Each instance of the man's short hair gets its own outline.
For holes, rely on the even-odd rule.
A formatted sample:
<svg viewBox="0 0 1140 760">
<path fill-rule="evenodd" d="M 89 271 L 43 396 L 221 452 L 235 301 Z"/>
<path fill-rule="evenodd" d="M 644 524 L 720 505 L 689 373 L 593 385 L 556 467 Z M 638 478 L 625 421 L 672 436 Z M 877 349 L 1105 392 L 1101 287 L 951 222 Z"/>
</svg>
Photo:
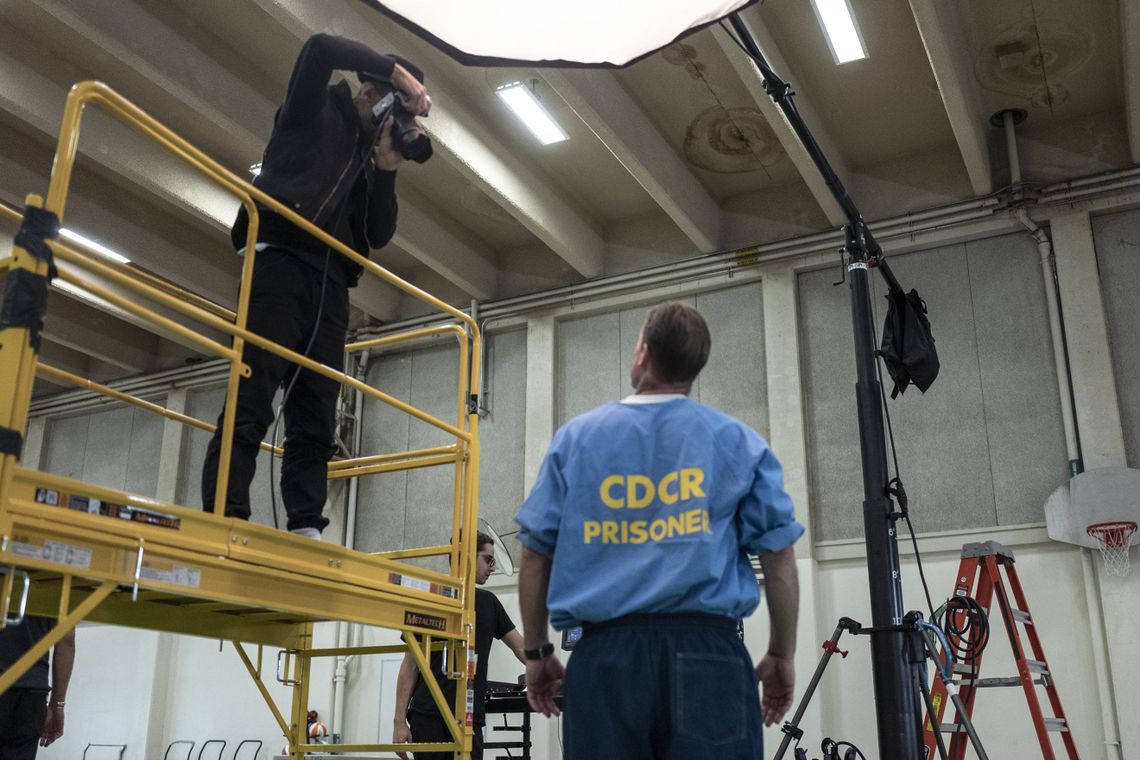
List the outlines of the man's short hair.
<svg viewBox="0 0 1140 760">
<path fill-rule="evenodd" d="M 707 362 L 711 346 L 711 339 L 707 323 L 696 309 L 682 302 L 669 302 L 657 306 L 650 310 L 642 331 L 642 341 L 648 349 L 657 380 L 668 383 L 689 383 L 695 379 Z"/>
<path fill-rule="evenodd" d="M 478 552 L 483 546 L 494 543 L 492 537 L 486 533 L 479 531 L 477 533 L 476 552 Z"/>
</svg>

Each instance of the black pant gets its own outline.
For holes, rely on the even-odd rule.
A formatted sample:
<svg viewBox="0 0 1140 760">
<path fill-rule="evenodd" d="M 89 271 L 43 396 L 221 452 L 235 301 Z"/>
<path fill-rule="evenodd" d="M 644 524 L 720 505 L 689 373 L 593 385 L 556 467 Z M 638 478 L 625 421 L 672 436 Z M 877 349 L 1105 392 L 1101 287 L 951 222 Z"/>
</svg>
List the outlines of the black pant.
<svg viewBox="0 0 1140 760">
<path fill-rule="evenodd" d="M 753 760 L 763 757 L 761 713 L 758 686 L 749 656 L 736 631 L 735 619 L 701 614 L 634 615 L 586 627 L 566 670 L 563 701 L 564 756 L 565 760 L 597 760 L 604 757 L 625 760 Z"/>
<path fill-rule="evenodd" d="M 45 724 L 47 692 L 41 689 L 11 688 L 0 696 L 0 760 L 35 760 L 38 742 Z"/>
<path fill-rule="evenodd" d="M 256 254 L 247 321 L 248 329 L 298 353 L 305 353 L 311 339 L 308 358 L 342 371 L 348 312 L 347 288 L 331 269 L 338 263 L 330 257 L 328 278 L 322 278 L 322 272 L 284 249 L 271 248 Z M 301 370 L 284 407 L 285 440 L 281 474 L 281 491 L 290 530 L 312 527 L 322 531 L 329 521 L 322 514 L 327 492 L 327 465 L 335 450 L 335 407 L 339 387 L 337 382 L 307 370 Z M 274 419 L 273 398 L 280 385 L 288 386 L 298 368 L 287 360 L 246 342 L 242 359 L 251 367 L 252 375 L 239 381 L 230 472 L 226 498 L 226 516 L 250 519 L 249 487 L 254 475 L 259 445 Z M 215 495 L 224 411 L 208 447 L 202 474 L 202 498 L 207 510 L 211 509 Z M 322 281 L 325 293 L 321 308 Z"/>
<path fill-rule="evenodd" d="M 414 743 L 422 743 L 452 742 L 452 737 L 445 723 L 440 715 L 415 712 L 410 711 L 407 716 Z M 475 725 L 472 742 L 471 760 L 483 760 L 483 746 L 482 725 Z M 415 760 L 452 760 L 454 752 L 434 752 L 430 753 L 418 752 L 413 754 Z"/>
</svg>

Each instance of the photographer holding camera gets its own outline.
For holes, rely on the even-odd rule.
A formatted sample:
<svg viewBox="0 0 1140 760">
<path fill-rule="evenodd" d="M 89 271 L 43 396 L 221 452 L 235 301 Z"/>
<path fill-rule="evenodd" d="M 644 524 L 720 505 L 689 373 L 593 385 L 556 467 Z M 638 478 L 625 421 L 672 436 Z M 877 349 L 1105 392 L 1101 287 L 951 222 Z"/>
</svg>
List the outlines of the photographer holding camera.
<svg viewBox="0 0 1140 760">
<path fill-rule="evenodd" d="M 319 33 L 304 43 L 296 62 L 254 185 L 363 256 L 389 242 L 397 225 L 396 168 L 405 157 L 423 163 L 431 154 L 431 141 L 415 121 L 414 114 L 427 115 L 431 105 L 420 69 L 399 56 L 378 54 L 358 42 Z M 298 368 L 286 359 L 246 343 L 242 357 L 253 373 L 239 382 L 232 453 L 225 505 L 226 516 L 248 519 L 251 512 L 249 493 L 259 445 L 274 419 L 272 401 L 279 386 L 286 388 L 282 404 L 286 430 L 280 487 L 291 531 L 317 539 L 328 521 L 322 514 L 326 499 L 327 464 L 334 452 L 336 381 Z M 348 289 L 357 283 L 363 269 L 271 210 L 259 207 L 259 227 L 246 328 L 331 368 L 342 370 L 348 315 Z M 224 410 L 208 447 L 202 474 L 202 499 L 207 511 L 214 504 Z M 244 255 L 249 219 L 243 206 L 230 234 L 236 249 Z M 355 71 L 362 85 L 354 96 L 347 81 L 328 85 L 335 70 Z"/>
</svg>

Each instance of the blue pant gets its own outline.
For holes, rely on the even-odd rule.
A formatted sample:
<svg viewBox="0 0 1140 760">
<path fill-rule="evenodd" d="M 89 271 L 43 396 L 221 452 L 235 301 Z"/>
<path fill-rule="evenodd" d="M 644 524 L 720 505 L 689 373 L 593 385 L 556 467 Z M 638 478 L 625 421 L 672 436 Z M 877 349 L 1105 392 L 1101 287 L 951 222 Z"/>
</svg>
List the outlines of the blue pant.
<svg viewBox="0 0 1140 760">
<path fill-rule="evenodd" d="M 585 627 L 583 637 L 570 658 L 564 688 L 565 760 L 759 760 L 762 756 L 762 727 L 758 688 L 752 664 L 732 619 L 709 615 L 689 614 L 685 615 L 636 615 Z"/>
</svg>

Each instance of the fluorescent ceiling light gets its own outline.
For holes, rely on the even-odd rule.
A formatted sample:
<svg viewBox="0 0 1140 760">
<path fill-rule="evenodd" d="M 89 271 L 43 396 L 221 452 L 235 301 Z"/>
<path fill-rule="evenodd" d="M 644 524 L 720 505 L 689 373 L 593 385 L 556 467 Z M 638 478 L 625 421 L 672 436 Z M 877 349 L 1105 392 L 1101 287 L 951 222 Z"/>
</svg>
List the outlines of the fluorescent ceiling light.
<svg viewBox="0 0 1140 760">
<path fill-rule="evenodd" d="M 514 82 L 497 88 L 496 93 L 541 142 L 546 145 L 567 140 L 568 136 L 551 117 L 528 86 L 522 82 Z"/>
<path fill-rule="evenodd" d="M 130 260 L 114 251 L 79 234 L 71 230 L 65 228 L 60 231 L 61 237 L 79 244 L 107 258 L 122 264 L 129 264 Z"/>
<path fill-rule="evenodd" d="M 866 58 L 867 54 L 852 12 L 847 0 L 812 0 L 812 5 L 821 24 L 825 31 L 832 52 L 838 64 Z"/>
</svg>

